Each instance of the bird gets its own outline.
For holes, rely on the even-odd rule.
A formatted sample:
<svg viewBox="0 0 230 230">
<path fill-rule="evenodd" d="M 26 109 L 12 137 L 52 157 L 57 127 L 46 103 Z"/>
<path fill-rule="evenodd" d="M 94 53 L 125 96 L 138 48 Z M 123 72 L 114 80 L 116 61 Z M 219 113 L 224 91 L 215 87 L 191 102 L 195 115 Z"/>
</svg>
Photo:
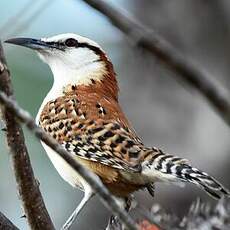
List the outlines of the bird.
<svg viewBox="0 0 230 230">
<path fill-rule="evenodd" d="M 211 176 L 195 167 L 186 159 L 167 153 L 156 147 L 146 147 L 129 122 L 120 105 L 118 95 L 119 90 L 115 71 L 112 63 L 105 52 L 97 43 L 90 39 L 73 33 L 67 33 L 39 39 L 21 37 L 8 39 L 5 42 L 29 48 L 35 50 L 43 61 L 48 64 L 53 74 L 54 81 L 52 87 L 44 99 L 37 114 L 36 121 L 41 128 L 59 142 L 74 159 L 96 175 L 113 195 L 119 199 L 125 201 L 136 191 L 145 189 L 154 197 L 155 182 L 184 183 L 189 182 L 198 186 L 216 199 L 230 195 L 229 191 L 224 186 Z M 80 212 L 95 193 L 87 182 L 67 163 L 48 146 L 42 143 L 47 154 L 57 171 L 70 185 L 83 191 L 84 197 L 63 226 L 62 229 L 69 229 Z"/>
</svg>

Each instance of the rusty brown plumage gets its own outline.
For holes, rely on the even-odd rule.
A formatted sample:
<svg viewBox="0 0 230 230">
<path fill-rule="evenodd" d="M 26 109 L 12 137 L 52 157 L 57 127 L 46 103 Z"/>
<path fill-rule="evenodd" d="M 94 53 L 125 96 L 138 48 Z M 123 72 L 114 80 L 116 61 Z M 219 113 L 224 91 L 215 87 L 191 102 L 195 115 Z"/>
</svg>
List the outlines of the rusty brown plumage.
<svg viewBox="0 0 230 230">
<path fill-rule="evenodd" d="M 127 119 L 121 109 L 116 98 L 111 95 L 105 95 L 105 90 L 97 91 L 98 87 L 86 86 L 77 86 L 71 85 L 64 88 L 64 95 L 47 103 L 42 112 L 40 118 L 40 124 L 43 129 L 51 134 L 56 139 L 68 149 L 69 144 L 79 146 L 79 152 L 75 149 L 76 158 L 83 164 L 99 176 L 110 191 L 119 196 L 126 196 L 132 192 L 144 186 L 143 182 L 137 183 L 129 181 L 129 185 L 127 185 L 127 180 L 120 171 L 124 171 L 134 174 L 139 172 L 140 161 L 146 151 L 143 145 L 131 127 Z M 87 151 L 81 151 L 82 148 Z"/>
</svg>

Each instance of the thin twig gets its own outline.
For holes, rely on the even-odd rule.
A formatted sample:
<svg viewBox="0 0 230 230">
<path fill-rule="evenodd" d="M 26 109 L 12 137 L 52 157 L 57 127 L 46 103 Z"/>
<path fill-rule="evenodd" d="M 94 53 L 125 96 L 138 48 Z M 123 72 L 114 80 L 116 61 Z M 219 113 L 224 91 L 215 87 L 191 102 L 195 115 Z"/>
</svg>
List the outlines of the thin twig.
<svg viewBox="0 0 230 230">
<path fill-rule="evenodd" d="M 162 37 L 154 31 L 152 29 L 148 28 L 132 17 L 127 12 L 122 9 L 118 9 L 113 6 L 106 1 L 100 0 L 82 0 L 104 15 L 109 19 L 112 24 L 118 28 L 134 41 L 136 45 L 141 47 L 158 57 L 164 63 L 174 71 L 179 74 L 175 75 L 179 77 L 189 85 L 199 91 L 219 114 L 230 127 L 230 97 L 223 87 L 219 87 L 210 77 L 210 75 L 201 68 L 190 59 L 184 56 L 180 53 L 169 43 Z"/>
<path fill-rule="evenodd" d="M 25 5 L 24 4 L 20 10 L 19 8 L 19 11 L 15 14 L 10 17 L 0 28 L 0 33 L 1 35 L 5 34 L 11 29 L 13 28 L 11 27 L 17 25 L 20 21 L 22 17 L 22 14 L 24 17 L 25 13 L 26 13 L 30 11 L 31 7 L 33 7 L 34 6 L 33 1 L 34 0 L 28 0 Z"/>
<path fill-rule="evenodd" d="M 19 230 L 4 214 L 0 212 L 0 229 L 9 230 Z"/>
<path fill-rule="evenodd" d="M 31 25 L 40 15 L 50 4 L 54 2 L 54 0 L 46 0 L 39 6 L 38 6 L 36 10 L 28 17 L 17 26 L 16 27 L 12 32 L 5 34 L 10 37 L 10 36 L 14 36 L 21 33 L 29 28 Z M 31 3 L 32 5 L 36 2 L 33 1 L 33 3 Z"/>
<path fill-rule="evenodd" d="M 45 206 L 39 187 L 38 183 L 34 176 L 33 169 L 32 169 L 27 149 L 24 141 L 24 137 L 23 132 L 14 115 L 10 110 L 2 106 L 1 105 L 2 116 L 3 114 L 3 119 L 6 125 L 6 133 L 8 145 L 10 150 L 14 172 L 19 192 L 27 219 L 31 229 L 37 230 L 40 229 L 53 230 L 54 227 Z M 1 43 L 0 44 L 0 90 L 10 97 L 13 97 L 13 91 L 9 71 L 7 67 Z"/>
</svg>

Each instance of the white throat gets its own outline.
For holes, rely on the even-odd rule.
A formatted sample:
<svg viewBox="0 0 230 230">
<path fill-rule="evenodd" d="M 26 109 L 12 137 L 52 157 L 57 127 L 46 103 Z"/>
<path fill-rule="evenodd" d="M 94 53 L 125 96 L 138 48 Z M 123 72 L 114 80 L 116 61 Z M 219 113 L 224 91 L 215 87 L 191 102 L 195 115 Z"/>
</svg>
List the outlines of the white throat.
<svg viewBox="0 0 230 230">
<path fill-rule="evenodd" d="M 91 50 L 84 48 L 78 48 L 76 53 L 75 51 L 60 52 L 56 54 L 54 53 L 39 53 L 40 58 L 49 65 L 53 74 L 54 80 L 53 85 L 46 97 L 45 97 L 37 115 L 36 119 L 37 123 L 39 118 L 42 110 L 46 103 L 54 99 L 63 95 L 63 91 L 64 87 L 70 84 L 77 85 L 82 85 L 80 84 L 87 85 L 92 84 L 92 80 L 96 81 L 100 81 L 106 73 L 106 67 L 104 62 L 100 60 L 100 57 Z"/>
<path fill-rule="evenodd" d="M 87 85 L 92 84 L 92 80 L 98 81 L 102 80 L 103 77 L 106 72 L 105 64 L 101 61 L 94 59 L 96 60 L 91 60 L 91 62 L 84 62 L 80 64 L 74 68 L 72 66 L 66 65 L 59 61 L 60 60 L 54 60 L 51 64 L 50 62 L 50 67 L 54 77 L 54 80 L 53 85 L 48 95 L 47 96 L 49 95 L 50 99 L 51 100 L 59 96 L 63 95 L 63 91 L 64 87 L 70 84 L 75 85 Z"/>
</svg>

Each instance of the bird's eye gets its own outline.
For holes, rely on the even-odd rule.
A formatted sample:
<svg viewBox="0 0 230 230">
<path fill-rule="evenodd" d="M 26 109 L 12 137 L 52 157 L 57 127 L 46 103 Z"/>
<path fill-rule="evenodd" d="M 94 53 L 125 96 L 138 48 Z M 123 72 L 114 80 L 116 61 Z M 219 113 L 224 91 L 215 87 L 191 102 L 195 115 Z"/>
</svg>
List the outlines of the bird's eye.
<svg viewBox="0 0 230 230">
<path fill-rule="evenodd" d="M 78 43 L 77 40 L 74 39 L 74 38 L 70 38 L 65 41 L 65 45 L 68 47 L 76 47 Z"/>
</svg>

